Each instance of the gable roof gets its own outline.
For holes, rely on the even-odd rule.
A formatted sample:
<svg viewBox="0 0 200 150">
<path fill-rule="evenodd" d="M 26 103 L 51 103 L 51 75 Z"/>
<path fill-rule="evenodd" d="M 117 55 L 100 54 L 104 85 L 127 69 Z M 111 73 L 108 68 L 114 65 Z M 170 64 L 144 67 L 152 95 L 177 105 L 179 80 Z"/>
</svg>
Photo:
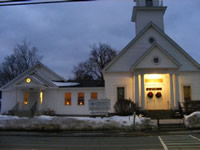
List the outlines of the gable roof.
<svg viewBox="0 0 200 150">
<path fill-rule="evenodd" d="M 103 80 L 70 80 L 66 82 L 54 82 L 54 84 L 55 84 L 61 88 L 69 88 L 73 87 L 84 88 L 88 87 L 86 88 L 95 87 L 104 87 L 104 85 L 105 85 Z"/>
<path fill-rule="evenodd" d="M 52 74 L 56 76 L 58 78 L 60 79 L 58 80 L 65 81 L 65 80 L 64 78 L 60 76 L 56 73 L 40 62 L 39 62 L 32 67 L 27 70 L 19 75 L 15 78 L 0 88 L 3 89 L 4 89 L 11 85 L 15 82 L 17 82 L 21 78 L 27 74 L 29 74 L 29 75 L 34 72 L 35 73 L 41 77 L 43 79 L 47 81 L 47 80 L 48 79 L 46 79 L 40 75 L 39 75 L 38 71 L 37 74 L 34 70 L 38 67 L 40 66 L 42 67 Z M 50 81 L 48 81 L 48 82 L 52 82 Z M 54 85 L 53 82 L 52 85 Z"/>
<path fill-rule="evenodd" d="M 165 33 L 158 27 L 152 22 L 150 22 L 150 23 L 146 25 L 146 27 L 137 34 L 135 38 L 128 43 L 125 47 L 107 66 L 103 69 L 103 72 L 105 72 L 126 52 L 141 36 L 151 27 L 153 28 L 159 33 L 174 46 L 187 58 L 199 69 L 200 69 L 200 67 L 199 63 L 198 63 L 186 52 L 174 41 Z"/>
<path fill-rule="evenodd" d="M 163 48 L 156 42 L 154 42 L 150 48 L 141 56 L 143 57 L 141 57 L 137 60 L 135 64 L 133 64 L 132 68 L 131 66 L 131 70 L 132 70 L 137 67 L 137 66 L 141 61 L 142 63 L 142 61 L 155 47 L 159 48 L 160 51 L 168 58 L 177 66 L 177 68 L 181 66 L 181 64 L 171 55 Z"/>
</svg>

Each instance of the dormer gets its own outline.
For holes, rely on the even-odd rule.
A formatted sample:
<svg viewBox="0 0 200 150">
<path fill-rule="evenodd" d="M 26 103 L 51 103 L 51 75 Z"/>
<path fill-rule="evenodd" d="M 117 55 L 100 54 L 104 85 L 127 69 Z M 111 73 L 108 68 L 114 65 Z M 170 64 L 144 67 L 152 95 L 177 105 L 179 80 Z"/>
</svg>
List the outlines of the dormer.
<svg viewBox="0 0 200 150">
<path fill-rule="evenodd" d="M 136 4 L 133 9 L 132 20 L 134 23 L 135 21 L 136 34 L 138 34 L 141 30 L 145 28 L 145 26 L 151 22 L 155 24 L 158 27 L 164 32 L 164 20 L 163 18 L 167 7 L 163 6 L 163 0 L 135 0 L 133 1 L 137 3 Z"/>
</svg>

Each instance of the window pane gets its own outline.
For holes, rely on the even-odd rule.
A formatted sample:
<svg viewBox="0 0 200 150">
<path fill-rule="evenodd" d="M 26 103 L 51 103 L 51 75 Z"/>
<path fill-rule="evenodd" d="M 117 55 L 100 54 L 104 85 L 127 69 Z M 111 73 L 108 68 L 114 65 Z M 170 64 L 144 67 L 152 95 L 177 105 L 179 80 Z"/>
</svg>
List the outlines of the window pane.
<svg viewBox="0 0 200 150">
<path fill-rule="evenodd" d="M 71 105 L 71 93 L 65 93 L 65 105 Z"/>
<path fill-rule="evenodd" d="M 123 87 L 118 87 L 117 90 L 117 100 L 124 100 L 125 98 L 125 88 Z"/>
<path fill-rule="evenodd" d="M 84 105 L 84 93 L 78 93 L 78 105 Z"/>
<path fill-rule="evenodd" d="M 189 86 L 184 86 L 184 100 L 191 100 L 191 87 Z"/>
<path fill-rule="evenodd" d="M 42 105 L 43 101 L 43 92 L 40 92 L 40 102 Z"/>
<path fill-rule="evenodd" d="M 146 0 L 146 6 L 153 6 L 153 1 L 151 0 Z"/>
<path fill-rule="evenodd" d="M 28 103 L 28 92 L 25 92 L 24 95 L 24 104 L 27 105 Z"/>
<path fill-rule="evenodd" d="M 97 99 L 97 93 L 91 93 L 91 99 Z"/>
</svg>

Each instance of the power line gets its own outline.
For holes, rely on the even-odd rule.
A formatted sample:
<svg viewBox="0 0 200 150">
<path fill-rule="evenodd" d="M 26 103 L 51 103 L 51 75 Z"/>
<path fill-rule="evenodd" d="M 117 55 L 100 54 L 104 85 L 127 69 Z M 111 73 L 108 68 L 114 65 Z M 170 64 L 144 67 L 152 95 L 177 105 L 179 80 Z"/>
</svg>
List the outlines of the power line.
<svg viewBox="0 0 200 150">
<path fill-rule="evenodd" d="M 94 0 L 67 0 L 53 1 L 45 1 L 41 2 L 43 1 L 35 2 L 19 2 L 21 0 L 17 1 L 6 1 L 8 2 L 4 1 L 0 1 L 0 3 L 4 3 L 5 4 L 0 4 L 0 8 L 2 6 L 10 6 L 25 5 L 31 5 L 46 4 L 61 3 L 70 2 L 79 2 L 92 1 L 96 1 Z M 18 2 L 20 3 L 8 3 L 10 2 Z M 28 0 L 23 0 L 26 1 Z"/>
<path fill-rule="evenodd" d="M 4 3 L 17 2 L 21 2 L 24 1 L 22 2 L 27 1 L 32 1 L 30 0 L 0 0 L 0 3 Z"/>
</svg>

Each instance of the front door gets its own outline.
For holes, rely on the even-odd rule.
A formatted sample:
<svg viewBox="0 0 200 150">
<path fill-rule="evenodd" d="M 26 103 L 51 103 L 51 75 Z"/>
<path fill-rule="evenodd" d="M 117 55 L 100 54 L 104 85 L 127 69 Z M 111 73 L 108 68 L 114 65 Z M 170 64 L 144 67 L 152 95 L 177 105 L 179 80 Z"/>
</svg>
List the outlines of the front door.
<svg viewBox="0 0 200 150">
<path fill-rule="evenodd" d="M 170 109 L 169 98 L 169 85 L 168 79 L 169 81 L 169 75 L 165 74 L 161 74 L 157 75 L 153 74 L 154 75 L 146 75 L 144 76 L 145 82 L 144 81 L 145 87 L 145 102 L 146 106 L 145 109 L 150 110 L 168 110 Z"/>
<path fill-rule="evenodd" d="M 24 92 L 24 105 L 23 110 L 28 111 L 30 111 L 35 103 L 38 101 L 39 97 L 39 93 L 36 91 L 30 91 L 32 92 L 28 91 L 26 92 Z"/>
</svg>

